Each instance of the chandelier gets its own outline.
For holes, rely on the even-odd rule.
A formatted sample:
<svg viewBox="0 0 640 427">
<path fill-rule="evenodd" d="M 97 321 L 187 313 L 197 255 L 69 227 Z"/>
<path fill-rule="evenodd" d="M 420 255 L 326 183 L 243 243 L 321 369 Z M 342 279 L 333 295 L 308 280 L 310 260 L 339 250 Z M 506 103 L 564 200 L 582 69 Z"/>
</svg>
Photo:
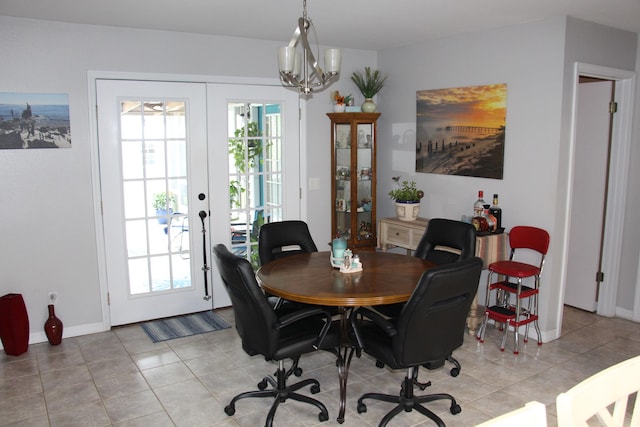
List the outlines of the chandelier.
<svg viewBox="0 0 640 427">
<path fill-rule="evenodd" d="M 314 88 L 322 87 L 329 84 L 338 77 L 341 63 L 341 49 L 326 49 L 324 60 L 326 72 L 322 70 L 316 58 L 319 48 L 316 30 L 311 20 L 307 15 L 306 0 L 303 0 L 303 16 L 298 19 L 298 25 L 288 46 L 280 47 L 278 51 L 279 72 L 282 83 L 286 86 L 299 88 L 300 93 L 310 94 Z M 308 38 L 309 30 L 312 30 L 317 44 L 316 55 L 312 51 Z"/>
</svg>

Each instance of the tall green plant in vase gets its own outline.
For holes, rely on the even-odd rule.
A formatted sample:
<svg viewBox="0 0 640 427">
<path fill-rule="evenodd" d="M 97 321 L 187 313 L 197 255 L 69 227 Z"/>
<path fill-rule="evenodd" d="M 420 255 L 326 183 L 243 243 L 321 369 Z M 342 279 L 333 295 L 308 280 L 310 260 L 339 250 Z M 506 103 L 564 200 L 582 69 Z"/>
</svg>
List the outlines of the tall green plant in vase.
<svg viewBox="0 0 640 427">
<path fill-rule="evenodd" d="M 353 72 L 351 78 L 365 99 L 365 101 L 361 107 L 363 112 L 375 112 L 376 106 L 372 99 L 382 88 L 387 77 L 387 75 L 382 75 L 379 70 L 372 71 L 370 67 L 365 67 L 364 74 L 360 71 Z"/>
</svg>

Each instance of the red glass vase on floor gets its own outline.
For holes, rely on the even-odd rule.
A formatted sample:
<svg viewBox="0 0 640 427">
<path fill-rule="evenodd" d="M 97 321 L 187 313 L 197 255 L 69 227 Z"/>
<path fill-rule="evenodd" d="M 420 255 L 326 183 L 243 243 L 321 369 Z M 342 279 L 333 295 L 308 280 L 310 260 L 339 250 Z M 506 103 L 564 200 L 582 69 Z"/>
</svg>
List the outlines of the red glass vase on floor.
<svg viewBox="0 0 640 427">
<path fill-rule="evenodd" d="M 49 316 L 47 320 L 44 325 L 45 332 L 48 339 L 51 345 L 59 345 L 62 339 L 63 327 L 61 320 L 56 317 L 55 312 L 54 305 L 48 305 Z"/>
<path fill-rule="evenodd" d="M 21 294 L 10 293 L 0 297 L 0 336 L 4 350 L 7 355 L 17 356 L 23 354 L 28 350 L 29 334 L 29 323 L 27 311 Z"/>
</svg>

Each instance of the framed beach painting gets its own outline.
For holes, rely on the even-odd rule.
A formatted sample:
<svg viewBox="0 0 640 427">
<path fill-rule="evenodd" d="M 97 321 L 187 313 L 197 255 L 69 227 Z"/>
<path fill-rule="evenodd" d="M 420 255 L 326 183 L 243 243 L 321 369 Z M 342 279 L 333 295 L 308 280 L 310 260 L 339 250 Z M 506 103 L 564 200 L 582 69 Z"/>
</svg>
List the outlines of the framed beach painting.
<svg viewBox="0 0 640 427">
<path fill-rule="evenodd" d="M 507 84 L 492 84 L 488 85 L 417 91 L 416 128 L 416 171 L 420 172 L 502 179 L 504 166 L 504 151 L 506 124 L 506 108 Z"/>
<path fill-rule="evenodd" d="M 71 141 L 68 94 L 32 93 L 18 93 L 0 92 L 0 149 L 66 148 L 71 148 Z"/>
</svg>

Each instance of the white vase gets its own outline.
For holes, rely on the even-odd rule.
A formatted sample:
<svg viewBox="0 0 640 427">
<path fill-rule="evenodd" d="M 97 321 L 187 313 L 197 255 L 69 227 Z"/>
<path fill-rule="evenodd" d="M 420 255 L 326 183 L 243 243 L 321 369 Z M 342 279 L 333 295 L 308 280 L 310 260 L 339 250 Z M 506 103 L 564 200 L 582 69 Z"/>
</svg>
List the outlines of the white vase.
<svg viewBox="0 0 640 427">
<path fill-rule="evenodd" d="M 334 112 L 341 113 L 339 112 L 344 112 L 346 108 L 346 104 L 342 103 L 335 103 L 333 107 Z"/>
<path fill-rule="evenodd" d="M 366 98 L 364 103 L 361 105 L 362 112 L 371 113 L 376 111 L 376 105 L 372 100 L 372 98 Z"/>
<path fill-rule="evenodd" d="M 396 201 L 395 204 L 396 210 L 396 214 L 399 220 L 404 221 L 413 221 L 417 219 L 419 215 L 420 206 L 420 202 L 400 202 Z"/>
</svg>

